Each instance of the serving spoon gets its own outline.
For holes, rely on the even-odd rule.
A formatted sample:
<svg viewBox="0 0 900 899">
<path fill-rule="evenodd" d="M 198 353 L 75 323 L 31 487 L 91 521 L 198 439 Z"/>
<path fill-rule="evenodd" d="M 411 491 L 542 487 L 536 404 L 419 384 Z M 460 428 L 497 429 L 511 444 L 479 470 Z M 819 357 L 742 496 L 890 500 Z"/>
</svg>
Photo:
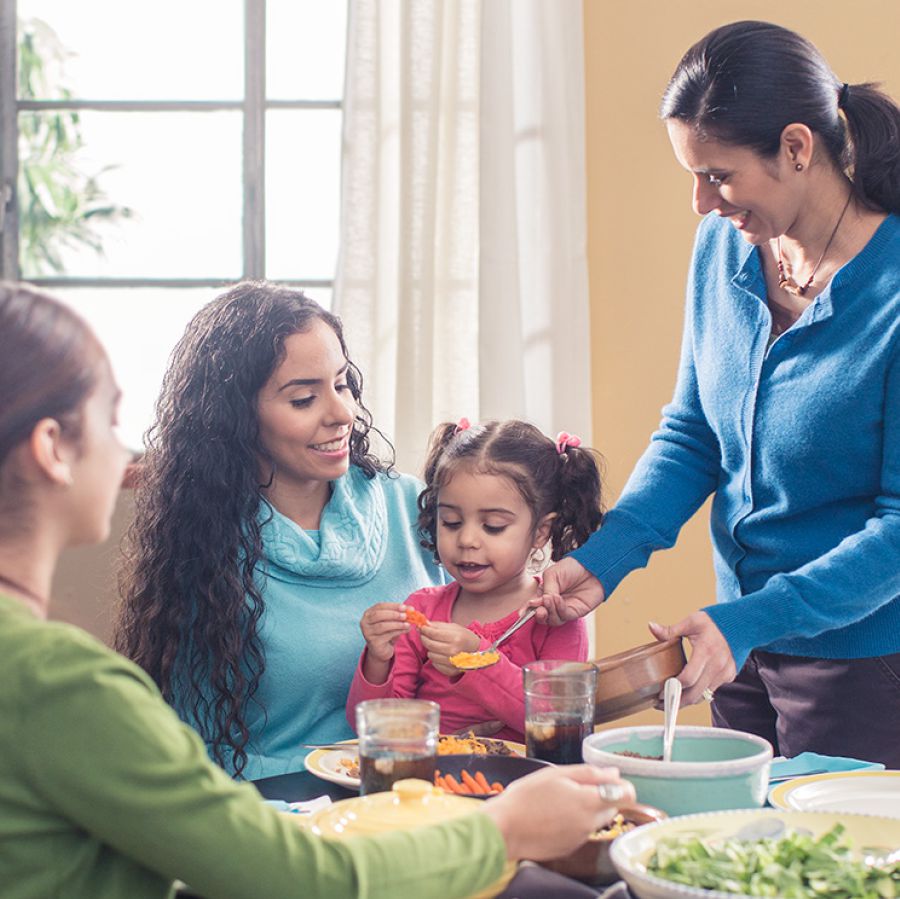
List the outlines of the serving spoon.
<svg viewBox="0 0 900 899">
<path fill-rule="evenodd" d="M 519 618 L 486 649 L 469 653 L 463 652 L 450 657 L 450 663 L 460 670 L 475 670 L 491 666 L 499 661 L 499 654 L 497 650 L 499 645 L 532 619 L 536 613 L 538 607 L 532 607 L 523 615 Z"/>
<path fill-rule="evenodd" d="M 676 720 L 680 705 L 682 690 L 681 682 L 677 678 L 671 677 L 664 682 L 664 720 L 663 743 L 663 762 L 671 762 L 674 739 Z"/>
</svg>

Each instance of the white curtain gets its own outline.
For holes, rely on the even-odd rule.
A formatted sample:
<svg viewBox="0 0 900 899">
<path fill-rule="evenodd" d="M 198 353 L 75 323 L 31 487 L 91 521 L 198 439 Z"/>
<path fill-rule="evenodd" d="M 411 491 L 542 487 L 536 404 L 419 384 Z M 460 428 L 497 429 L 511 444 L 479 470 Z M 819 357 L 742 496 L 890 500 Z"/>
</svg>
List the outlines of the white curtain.
<svg viewBox="0 0 900 899">
<path fill-rule="evenodd" d="M 419 472 L 430 429 L 443 420 L 520 417 L 532 421 L 551 435 L 562 429 L 590 439 L 590 379 L 585 190 L 582 1 L 573 0 L 350 0 L 344 126 L 341 246 L 334 306 L 343 319 L 350 351 L 365 375 L 365 398 L 377 426 L 395 442 L 399 468 Z"/>
</svg>

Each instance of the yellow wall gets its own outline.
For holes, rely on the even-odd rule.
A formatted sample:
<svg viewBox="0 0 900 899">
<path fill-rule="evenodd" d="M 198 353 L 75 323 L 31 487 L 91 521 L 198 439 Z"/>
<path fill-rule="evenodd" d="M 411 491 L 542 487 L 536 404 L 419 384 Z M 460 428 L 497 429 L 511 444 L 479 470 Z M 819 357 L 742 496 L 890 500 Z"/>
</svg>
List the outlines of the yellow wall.
<svg viewBox="0 0 900 899">
<path fill-rule="evenodd" d="M 585 0 L 585 34 L 589 239 L 592 326 L 594 444 L 607 456 L 610 500 L 618 494 L 659 419 L 659 411 L 672 392 L 679 348 L 684 286 L 696 218 L 690 208 L 690 178 L 673 159 L 664 127 L 656 118 L 659 99 L 683 52 L 712 27 L 746 18 L 769 20 L 797 30 L 819 47 L 840 79 L 850 82 L 880 80 L 894 97 L 900 97 L 900 3 L 895 0 L 857 0 L 852 4 L 831 4 L 816 0 L 753 0 L 633 0 L 627 3 Z M 707 526 L 708 514 L 705 508 L 684 529 L 676 549 L 656 555 L 647 569 L 630 575 L 596 617 L 596 653 L 601 657 L 647 640 L 646 620 L 672 623 L 714 597 Z M 661 713 L 648 710 L 626 723 L 659 723 Z M 685 722 L 702 723 L 709 717 L 705 706 L 687 712 Z"/>
</svg>

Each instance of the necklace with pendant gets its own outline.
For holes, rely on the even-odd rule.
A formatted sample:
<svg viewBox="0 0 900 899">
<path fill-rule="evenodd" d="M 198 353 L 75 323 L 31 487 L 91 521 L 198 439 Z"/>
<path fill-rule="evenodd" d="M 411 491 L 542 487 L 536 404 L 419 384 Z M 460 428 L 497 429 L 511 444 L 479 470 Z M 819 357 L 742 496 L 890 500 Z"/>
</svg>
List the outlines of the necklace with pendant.
<svg viewBox="0 0 900 899">
<path fill-rule="evenodd" d="M 833 241 L 852 199 L 852 191 L 848 196 L 847 200 L 826 244 L 810 275 L 804 284 L 798 284 L 791 274 L 787 273 L 782 253 L 780 234 L 777 240 L 777 265 L 779 276 L 779 287 L 793 295 L 804 296 L 814 280 L 815 276 Z"/>
</svg>

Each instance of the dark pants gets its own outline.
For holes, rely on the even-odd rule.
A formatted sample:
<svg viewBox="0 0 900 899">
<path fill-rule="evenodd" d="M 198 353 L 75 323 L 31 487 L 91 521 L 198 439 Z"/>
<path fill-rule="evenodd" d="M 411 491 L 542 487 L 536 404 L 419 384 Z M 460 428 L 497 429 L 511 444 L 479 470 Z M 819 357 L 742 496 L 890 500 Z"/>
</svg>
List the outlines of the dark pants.
<svg viewBox="0 0 900 899">
<path fill-rule="evenodd" d="M 712 705 L 712 724 L 757 734 L 770 741 L 776 754 L 791 758 L 805 751 L 883 763 L 888 769 L 900 769 L 900 653 L 864 659 L 836 660 L 806 658 L 754 651 L 734 681 L 717 689 Z"/>
</svg>

